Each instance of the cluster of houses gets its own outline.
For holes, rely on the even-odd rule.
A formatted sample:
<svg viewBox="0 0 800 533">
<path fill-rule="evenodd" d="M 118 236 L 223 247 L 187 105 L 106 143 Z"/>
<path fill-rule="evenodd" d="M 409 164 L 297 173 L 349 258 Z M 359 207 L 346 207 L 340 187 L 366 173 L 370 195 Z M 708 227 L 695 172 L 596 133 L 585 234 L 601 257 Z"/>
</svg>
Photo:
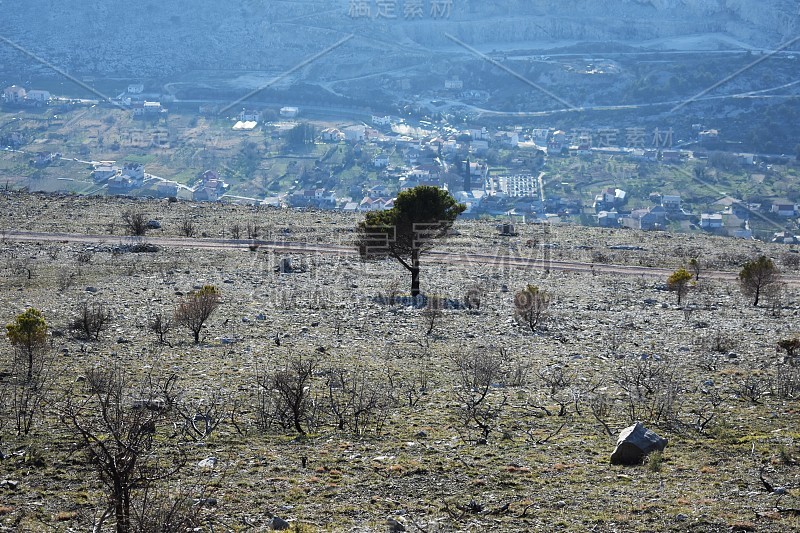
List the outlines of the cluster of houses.
<svg viewBox="0 0 800 533">
<path fill-rule="evenodd" d="M 718 211 L 695 214 L 686 211 L 682 208 L 680 195 L 662 195 L 656 192 L 649 196 L 654 205 L 646 208 L 634 209 L 628 212 L 623 211 L 627 198 L 626 192 L 619 189 L 607 188 L 600 192 L 595 198 L 594 206 L 598 223 L 602 227 L 625 227 L 644 230 L 653 230 L 664 229 L 668 224 L 686 222 L 708 232 L 744 239 L 750 239 L 754 236 L 750 224 L 750 218 L 753 213 L 766 211 L 771 216 L 788 219 L 800 216 L 800 206 L 787 199 L 774 199 L 767 209 L 760 204 L 750 204 L 728 197 L 715 202 L 722 208 Z M 775 233 L 774 242 L 795 242 L 795 236 L 786 232 Z"/>
<path fill-rule="evenodd" d="M 103 164 L 95 165 L 93 172 L 93 180 L 99 184 L 106 184 L 110 194 L 125 194 L 132 190 L 140 187 L 144 184 L 145 178 L 145 170 L 143 165 L 138 163 L 125 163 L 122 167 L 112 164 Z"/>
<path fill-rule="evenodd" d="M 61 152 L 39 152 L 34 155 L 34 157 L 30 160 L 30 164 L 35 167 L 44 167 L 48 166 L 63 157 Z"/>
<path fill-rule="evenodd" d="M 13 85 L 4 89 L 2 95 L 4 103 L 9 105 L 33 107 L 41 107 L 49 104 L 52 97 L 48 91 L 35 89 L 27 90 L 19 86 Z"/>
<path fill-rule="evenodd" d="M 206 170 L 200 177 L 199 182 L 194 189 L 192 195 L 192 200 L 197 201 L 213 202 L 219 200 L 227 192 L 229 185 L 220 177 L 218 173 L 212 170 Z"/>
</svg>

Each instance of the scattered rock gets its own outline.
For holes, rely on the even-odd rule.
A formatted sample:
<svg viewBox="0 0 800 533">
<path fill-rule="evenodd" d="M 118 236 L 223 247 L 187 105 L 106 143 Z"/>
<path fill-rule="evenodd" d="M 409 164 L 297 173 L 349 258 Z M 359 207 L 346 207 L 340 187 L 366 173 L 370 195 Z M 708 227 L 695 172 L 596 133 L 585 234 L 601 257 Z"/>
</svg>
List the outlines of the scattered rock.
<svg viewBox="0 0 800 533">
<path fill-rule="evenodd" d="M 281 258 L 279 264 L 276 268 L 275 271 L 279 273 L 292 273 L 293 271 L 292 263 L 291 258 Z"/>
<path fill-rule="evenodd" d="M 395 532 L 405 532 L 406 530 L 405 525 L 400 522 L 392 518 L 387 519 L 387 524 L 389 527 L 389 531 L 394 533 Z"/>
<path fill-rule="evenodd" d="M 142 408 L 154 411 L 161 411 L 166 409 L 166 403 L 163 399 L 157 398 L 159 399 L 139 399 L 133 400 L 131 408 L 136 409 L 142 409 Z"/>
<path fill-rule="evenodd" d="M 0 481 L 0 488 L 4 488 L 12 490 L 17 490 L 19 483 L 18 481 L 5 479 L 5 480 Z"/>
<path fill-rule="evenodd" d="M 98 289 L 92 286 L 88 286 L 90 287 L 86 287 L 85 291 L 91 293 L 95 293 L 99 290 Z"/>
<path fill-rule="evenodd" d="M 195 504 L 202 507 L 216 507 L 218 504 L 218 500 L 215 498 L 201 498 L 195 500 Z"/>
<path fill-rule="evenodd" d="M 209 457 L 207 458 L 202 460 L 198 463 L 198 467 L 203 468 L 209 469 L 213 469 L 217 464 L 218 461 L 216 457 Z"/>
<path fill-rule="evenodd" d="M 661 437 L 654 432 L 646 428 L 641 422 L 637 422 L 633 425 L 623 430 L 618 438 L 616 447 L 611 456 L 611 463 L 617 465 L 634 465 L 641 464 L 645 456 L 652 452 L 657 450 L 661 451 L 667 446 L 667 439 Z"/>
<path fill-rule="evenodd" d="M 682 513 L 675 516 L 675 520 L 679 522 L 684 522 L 688 520 L 688 515 Z"/>
<path fill-rule="evenodd" d="M 271 519 L 270 526 L 272 530 L 287 530 L 290 528 L 290 524 L 285 520 L 277 516 L 275 516 Z"/>
</svg>

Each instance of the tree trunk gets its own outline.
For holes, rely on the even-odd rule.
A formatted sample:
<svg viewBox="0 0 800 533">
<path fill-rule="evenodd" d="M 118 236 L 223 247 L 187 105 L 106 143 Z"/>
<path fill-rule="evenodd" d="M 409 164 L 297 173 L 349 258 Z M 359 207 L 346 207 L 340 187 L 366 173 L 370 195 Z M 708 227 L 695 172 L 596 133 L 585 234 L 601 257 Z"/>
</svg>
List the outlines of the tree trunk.
<svg viewBox="0 0 800 533">
<path fill-rule="evenodd" d="M 411 268 L 410 269 L 412 277 L 411 294 L 412 298 L 416 298 L 420 293 L 420 283 L 419 279 L 420 275 L 419 256 L 418 252 L 414 251 L 412 254 Z"/>
<path fill-rule="evenodd" d="M 758 306 L 760 295 L 760 286 L 756 286 L 754 304 L 752 304 L 756 307 Z"/>
<path fill-rule="evenodd" d="M 128 533 L 130 528 L 129 527 L 128 517 L 125 512 L 126 508 L 124 500 L 124 492 L 123 481 L 119 479 L 115 479 L 114 482 L 113 493 L 115 509 L 116 527 L 116 533 Z"/>
</svg>

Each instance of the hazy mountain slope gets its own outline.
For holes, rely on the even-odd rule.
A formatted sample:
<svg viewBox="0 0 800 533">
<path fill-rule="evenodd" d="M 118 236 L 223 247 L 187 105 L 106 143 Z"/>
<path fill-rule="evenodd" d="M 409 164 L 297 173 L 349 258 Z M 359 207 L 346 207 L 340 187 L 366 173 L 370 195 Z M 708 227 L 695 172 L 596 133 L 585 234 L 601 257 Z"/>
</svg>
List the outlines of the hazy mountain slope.
<svg viewBox="0 0 800 533">
<path fill-rule="evenodd" d="M 569 2 L 548 0 L 508 0 L 491 3 L 475 0 L 453 0 L 451 13 L 437 18 L 430 13 L 431 1 L 426 2 L 422 17 L 411 20 L 404 17 L 404 1 L 397 0 L 397 19 L 377 18 L 377 3 L 369 2 L 372 17 L 352 17 L 349 1 L 250 1 L 226 3 L 203 0 L 171 0 L 163 5 L 154 1 L 141 3 L 110 0 L 103 2 L 32 0 L 0 4 L 4 12 L 0 24 L 0 35 L 59 66 L 82 73 L 133 75 L 157 75 L 196 69 L 256 69 L 285 68 L 326 48 L 352 32 L 358 37 L 327 58 L 328 65 L 351 61 L 358 52 L 380 52 L 400 55 L 454 46 L 447 33 L 478 47 L 533 42 L 601 41 L 610 40 L 636 43 L 661 38 L 708 33 L 720 34 L 756 47 L 775 46 L 800 32 L 797 1 L 793 0 L 577 0 Z M 7 71 L 36 62 L 7 44 L 0 46 L 0 62 Z"/>
</svg>

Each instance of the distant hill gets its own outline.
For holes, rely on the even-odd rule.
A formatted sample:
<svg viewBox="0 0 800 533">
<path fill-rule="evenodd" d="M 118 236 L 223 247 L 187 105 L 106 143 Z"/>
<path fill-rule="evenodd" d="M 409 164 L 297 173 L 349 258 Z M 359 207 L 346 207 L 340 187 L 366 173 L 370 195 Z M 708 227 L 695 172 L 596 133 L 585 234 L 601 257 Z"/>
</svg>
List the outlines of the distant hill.
<svg viewBox="0 0 800 533">
<path fill-rule="evenodd" d="M 432 54 L 461 50 L 448 35 L 486 51 L 516 48 L 544 49 L 579 42 L 613 41 L 664 48 L 707 47 L 773 47 L 800 33 L 800 12 L 796 0 L 509 0 L 493 2 L 474 0 L 425 0 L 422 12 L 412 12 L 412 0 L 397 0 L 394 13 L 380 13 L 377 1 L 368 0 L 369 13 L 354 11 L 355 2 L 340 0 L 214 2 L 207 0 L 180 0 L 135 2 L 112 0 L 101 2 L 28 0 L 1 3 L 0 34 L 42 59 L 73 72 L 83 74 L 160 77 L 198 69 L 256 70 L 285 69 L 352 34 L 356 37 L 315 65 L 313 71 L 321 77 L 343 65 L 408 56 L 423 58 Z M 5 71 L 47 69 L 7 43 L 0 43 L 0 63 Z"/>
</svg>

